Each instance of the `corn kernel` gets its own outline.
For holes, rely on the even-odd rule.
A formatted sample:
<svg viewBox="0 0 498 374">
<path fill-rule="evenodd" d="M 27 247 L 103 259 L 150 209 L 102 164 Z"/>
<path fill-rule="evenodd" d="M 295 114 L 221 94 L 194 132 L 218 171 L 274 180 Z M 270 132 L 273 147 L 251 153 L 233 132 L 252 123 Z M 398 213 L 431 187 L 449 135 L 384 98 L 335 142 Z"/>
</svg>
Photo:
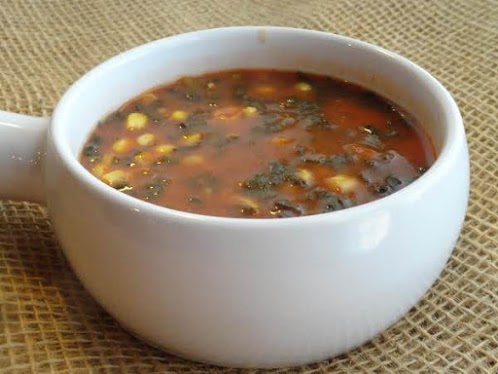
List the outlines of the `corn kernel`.
<svg viewBox="0 0 498 374">
<path fill-rule="evenodd" d="M 299 82 L 294 85 L 294 88 L 300 91 L 304 92 L 308 92 L 312 90 L 312 86 L 309 84 L 305 82 Z"/>
<path fill-rule="evenodd" d="M 109 153 L 108 153 L 104 155 L 102 159 L 102 164 L 105 165 L 111 165 L 115 156 L 113 154 Z"/>
<path fill-rule="evenodd" d="M 115 186 L 116 184 L 125 182 L 126 174 L 121 170 L 115 170 L 110 172 L 103 175 L 101 179 L 106 183 L 111 186 Z"/>
<path fill-rule="evenodd" d="M 187 166 L 194 166 L 202 164 L 204 161 L 204 160 L 201 156 L 197 155 L 189 155 L 182 160 L 182 163 Z"/>
<path fill-rule="evenodd" d="M 131 149 L 133 145 L 133 142 L 128 138 L 123 138 L 114 142 L 112 146 L 112 150 L 117 153 L 125 153 Z"/>
<path fill-rule="evenodd" d="M 290 138 L 284 137 L 276 137 L 271 140 L 272 145 L 273 144 L 278 145 L 283 145 L 291 143 L 295 140 Z"/>
<path fill-rule="evenodd" d="M 238 195 L 240 196 L 235 196 L 235 201 L 245 207 L 250 208 L 256 210 L 258 210 L 258 204 L 253 200 L 248 197 Z"/>
<path fill-rule="evenodd" d="M 343 193 L 349 193 L 355 190 L 359 185 L 359 183 L 357 179 L 351 176 L 346 175 L 342 174 L 338 174 L 338 175 L 328 178 L 325 181 L 328 186 L 332 189 L 338 192 Z"/>
<path fill-rule="evenodd" d="M 255 107 L 250 106 L 246 107 L 242 110 L 244 114 L 244 115 L 249 116 L 254 116 L 258 114 L 258 111 L 256 107 Z"/>
<path fill-rule="evenodd" d="M 310 185 L 312 184 L 314 179 L 313 174 L 312 172 L 306 169 L 299 169 L 296 175 L 298 178 L 305 182 L 305 184 L 309 186 Z"/>
<path fill-rule="evenodd" d="M 101 164 L 98 164 L 92 168 L 92 172 L 95 176 L 100 177 L 102 177 L 104 175 L 105 171 L 105 166 Z"/>
<path fill-rule="evenodd" d="M 145 127 L 147 122 L 147 117 L 146 115 L 142 113 L 134 112 L 135 113 L 130 113 L 127 118 L 127 123 L 126 125 L 128 130 L 134 131 L 135 130 L 139 130 Z"/>
<path fill-rule="evenodd" d="M 188 117 L 188 113 L 184 111 L 180 110 L 177 110 L 173 112 L 171 116 L 171 119 L 180 121 L 184 120 Z"/>
<path fill-rule="evenodd" d="M 191 146 L 199 144 L 202 139 L 202 134 L 198 133 L 190 133 L 192 134 L 187 134 L 182 137 L 182 142 L 184 145 Z"/>
<path fill-rule="evenodd" d="M 143 134 L 138 137 L 137 138 L 137 143 L 142 146 L 148 146 L 153 144 L 155 138 L 153 134 L 149 133 L 144 133 L 146 134 Z"/>
<path fill-rule="evenodd" d="M 165 154 L 169 154 L 173 152 L 176 148 L 174 145 L 170 144 L 163 144 L 156 146 L 155 149 L 158 153 Z"/>
</svg>

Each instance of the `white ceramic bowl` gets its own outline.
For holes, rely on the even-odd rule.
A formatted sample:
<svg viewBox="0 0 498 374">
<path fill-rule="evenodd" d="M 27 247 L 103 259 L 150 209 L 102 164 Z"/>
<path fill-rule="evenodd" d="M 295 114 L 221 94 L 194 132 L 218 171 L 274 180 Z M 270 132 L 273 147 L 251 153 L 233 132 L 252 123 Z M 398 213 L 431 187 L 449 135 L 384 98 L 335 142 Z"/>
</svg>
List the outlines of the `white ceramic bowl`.
<svg viewBox="0 0 498 374">
<path fill-rule="evenodd" d="M 0 113 L 0 191 L 4 197 L 46 201 L 55 230 L 69 262 L 85 287 L 110 314 L 129 330 L 156 346 L 194 360 L 239 367 L 274 367 L 302 364 L 331 357 L 361 344 L 393 324 L 416 303 L 440 273 L 458 237 L 466 210 L 469 184 L 468 153 L 462 120 L 455 102 L 441 84 L 420 67 L 395 54 L 357 40 L 316 31 L 267 27 L 240 27 L 200 31 L 159 40 L 118 55 L 87 73 L 69 89 L 57 106 L 51 120 Z M 79 151 L 97 121 L 120 104 L 147 89 L 186 75 L 241 67 L 291 69 L 326 74 L 356 82 L 378 92 L 406 108 L 418 118 L 434 142 L 438 156 L 433 166 L 419 179 L 402 190 L 380 200 L 338 212 L 287 219 L 238 219 L 196 215 L 153 205 L 120 193 L 96 179 L 78 163 Z"/>
</svg>

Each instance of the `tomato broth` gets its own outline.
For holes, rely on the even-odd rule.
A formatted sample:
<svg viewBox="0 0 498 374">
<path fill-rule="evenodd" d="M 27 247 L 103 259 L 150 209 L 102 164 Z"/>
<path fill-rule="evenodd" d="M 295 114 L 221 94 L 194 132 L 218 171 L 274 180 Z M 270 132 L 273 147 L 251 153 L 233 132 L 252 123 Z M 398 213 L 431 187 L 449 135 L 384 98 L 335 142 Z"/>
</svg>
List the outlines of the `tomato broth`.
<svg viewBox="0 0 498 374">
<path fill-rule="evenodd" d="M 101 120 L 83 148 L 80 159 L 83 166 L 105 183 L 124 193 L 155 204 L 179 210 L 217 216 L 259 218 L 290 217 L 330 212 L 369 202 L 391 194 L 416 180 L 434 161 L 435 153 L 430 141 L 415 118 L 397 105 L 373 92 L 354 84 L 329 77 L 307 73 L 257 69 L 222 71 L 194 77 L 185 77 L 141 94 Z"/>
</svg>

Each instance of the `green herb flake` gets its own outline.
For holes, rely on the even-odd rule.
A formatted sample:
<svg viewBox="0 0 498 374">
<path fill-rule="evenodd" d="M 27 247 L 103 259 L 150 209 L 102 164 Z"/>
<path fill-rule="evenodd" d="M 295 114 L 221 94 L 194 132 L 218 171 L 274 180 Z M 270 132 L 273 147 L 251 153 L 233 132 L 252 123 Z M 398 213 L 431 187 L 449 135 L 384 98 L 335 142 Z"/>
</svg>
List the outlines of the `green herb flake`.
<svg viewBox="0 0 498 374">
<path fill-rule="evenodd" d="M 83 155 L 89 158 L 93 158 L 98 156 L 99 155 L 99 151 L 97 146 L 95 145 L 89 145 L 83 149 Z"/>
<path fill-rule="evenodd" d="M 280 218 L 284 218 L 300 216 L 305 215 L 305 209 L 301 206 L 290 201 L 286 199 L 281 200 L 276 200 L 270 212 L 273 215 Z"/>
<path fill-rule="evenodd" d="M 250 192 L 267 194 L 275 188 L 287 182 L 300 185 L 300 179 L 296 175 L 296 169 L 288 165 L 285 165 L 277 161 L 273 161 L 268 164 L 268 168 L 265 172 L 256 174 L 252 177 L 242 182 L 241 186 Z"/>
<path fill-rule="evenodd" d="M 322 213 L 340 210 L 348 208 L 354 206 L 354 202 L 345 197 L 336 194 L 327 190 L 318 187 L 310 191 L 306 195 L 307 199 L 316 202 L 317 206 L 317 211 L 322 212 Z"/>
<path fill-rule="evenodd" d="M 172 182 L 171 181 L 171 180 L 163 178 L 157 178 L 157 179 L 150 183 L 145 186 L 144 190 L 144 196 L 145 200 L 150 200 L 159 197 L 163 192 L 165 188 L 165 186 Z"/>
</svg>

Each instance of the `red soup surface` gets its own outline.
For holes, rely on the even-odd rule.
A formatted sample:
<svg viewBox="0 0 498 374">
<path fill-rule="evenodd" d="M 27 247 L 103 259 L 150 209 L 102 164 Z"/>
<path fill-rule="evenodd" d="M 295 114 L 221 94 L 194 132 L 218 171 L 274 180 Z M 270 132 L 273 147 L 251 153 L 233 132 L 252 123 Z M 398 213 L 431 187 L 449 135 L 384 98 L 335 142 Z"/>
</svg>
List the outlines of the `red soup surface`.
<svg viewBox="0 0 498 374">
<path fill-rule="evenodd" d="M 325 76 L 296 72 L 268 70 L 231 70 L 184 78 L 149 91 L 130 101 L 100 121 L 85 145 L 81 155 L 81 163 L 93 174 L 107 184 L 124 193 L 155 204 L 179 210 L 215 216 L 264 218 L 301 216 L 335 211 L 372 201 L 391 194 L 416 180 L 434 161 L 435 153 L 430 141 L 414 118 L 398 106 L 373 92 L 353 84 Z"/>
</svg>

